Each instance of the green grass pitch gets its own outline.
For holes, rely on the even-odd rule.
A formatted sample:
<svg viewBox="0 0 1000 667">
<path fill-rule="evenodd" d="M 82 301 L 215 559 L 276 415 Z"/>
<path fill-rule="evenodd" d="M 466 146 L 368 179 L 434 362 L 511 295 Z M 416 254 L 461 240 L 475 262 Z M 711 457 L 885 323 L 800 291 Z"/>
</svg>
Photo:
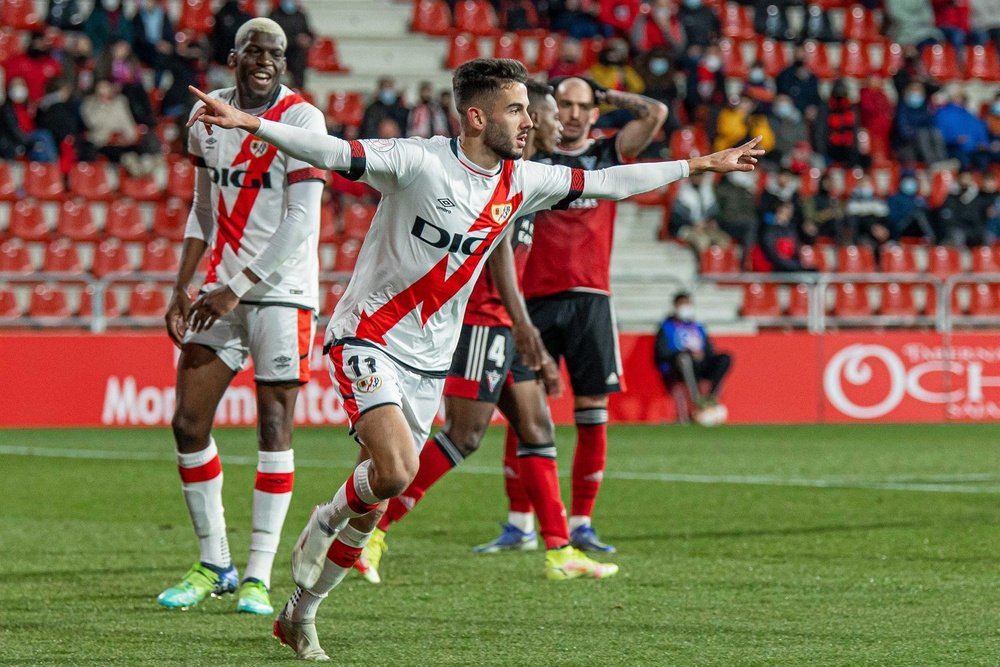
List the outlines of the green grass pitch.
<svg viewBox="0 0 1000 667">
<path fill-rule="evenodd" d="M 619 547 L 620 576 L 606 581 L 549 582 L 542 577 L 543 552 L 474 556 L 468 547 L 494 537 L 505 514 L 499 470 L 502 431 L 493 428 L 480 452 L 432 490 L 423 504 L 391 532 L 379 588 L 352 576 L 320 608 L 319 635 L 334 664 L 364 666 L 513 665 L 580 666 L 715 665 L 996 665 L 1000 659 L 1000 461 L 997 425 L 807 427 L 612 427 L 608 472 L 594 521 L 603 538 Z M 196 547 L 180 492 L 167 430 L 6 430 L 0 438 L 0 665 L 292 665 L 292 653 L 270 638 L 270 619 L 237 615 L 231 596 L 185 612 L 159 609 L 154 598 L 196 559 Z M 275 568 L 273 599 L 278 607 L 291 592 L 288 551 L 312 505 L 327 498 L 345 478 L 356 449 L 343 430 L 300 429 L 295 435 L 298 464 L 295 495 Z M 230 540 L 238 567 L 245 563 L 255 454 L 251 430 L 219 430 Z M 574 432 L 560 429 L 561 467 L 568 469 Z"/>
</svg>

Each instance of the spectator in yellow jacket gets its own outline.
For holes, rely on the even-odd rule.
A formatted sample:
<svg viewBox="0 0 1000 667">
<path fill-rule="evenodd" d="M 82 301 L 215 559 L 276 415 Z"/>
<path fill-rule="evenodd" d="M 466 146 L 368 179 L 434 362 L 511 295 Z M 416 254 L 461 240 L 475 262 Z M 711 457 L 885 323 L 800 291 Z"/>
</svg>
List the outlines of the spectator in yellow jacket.
<svg viewBox="0 0 1000 667">
<path fill-rule="evenodd" d="M 760 112 L 755 101 L 747 95 L 737 98 L 731 98 L 728 107 L 719 112 L 716 124 L 716 136 L 714 142 L 713 150 L 717 151 L 738 145 L 750 137 L 763 136 L 762 140 L 759 145 L 764 146 L 767 151 L 773 150 L 775 143 L 775 135 L 768 122 L 766 115 Z"/>
</svg>

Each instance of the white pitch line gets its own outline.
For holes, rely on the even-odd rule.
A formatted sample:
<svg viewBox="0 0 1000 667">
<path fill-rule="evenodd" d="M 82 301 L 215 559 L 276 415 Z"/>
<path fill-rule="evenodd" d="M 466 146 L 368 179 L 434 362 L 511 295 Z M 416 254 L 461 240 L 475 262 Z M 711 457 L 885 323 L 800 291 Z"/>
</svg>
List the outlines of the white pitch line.
<svg viewBox="0 0 1000 667">
<path fill-rule="evenodd" d="M 909 478 L 914 481 L 898 481 L 894 478 L 880 480 L 841 478 L 819 479 L 762 475 L 712 475 L 648 472 L 606 471 L 604 477 L 608 479 L 700 484 L 724 484 L 737 485 L 874 490 L 938 493 L 1000 494 L 1000 485 L 988 486 L 976 483 L 986 481 L 996 481 L 998 477 L 982 473 L 973 473 L 966 475 L 946 475 Z M 56 448 L 0 445 L 0 455 L 99 460 L 148 461 L 175 461 L 175 455 L 167 453 Z M 354 460 L 337 461 L 296 459 L 296 468 L 332 469 L 349 467 Z M 455 470 L 466 474 L 499 475 L 501 471 L 496 467 L 463 465 Z M 257 465 L 257 457 L 223 455 L 224 463 L 231 465 Z M 946 483 L 947 482 L 975 482 L 971 484 Z"/>
</svg>

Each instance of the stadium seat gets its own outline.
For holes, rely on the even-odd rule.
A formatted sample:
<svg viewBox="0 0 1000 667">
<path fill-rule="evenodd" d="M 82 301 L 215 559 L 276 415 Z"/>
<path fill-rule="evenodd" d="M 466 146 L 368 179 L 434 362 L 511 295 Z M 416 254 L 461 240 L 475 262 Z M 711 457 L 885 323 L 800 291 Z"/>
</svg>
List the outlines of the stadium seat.
<svg viewBox="0 0 1000 667">
<path fill-rule="evenodd" d="M 810 290 L 809 285 L 800 283 L 792 286 L 789 293 L 789 301 L 785 313 L 788 317 L 808 317 L 809 313 L 809 296 Z"/>
<path fill-rule="evenodd" d="M 681 128 L 674 131 L 670 136 L 669 151 L 673 159 L 685 159 L 692 156 L 705 155 L 711 153 L 708 137 L 704 130 L 696 125 Z"/>
<path fill-rule="evenodd" d="M 44 27 L 41 16 L 36 12 L 33 0 L 4 0 L 0 5 L 0 25 L 19 30 L 38 30 Z"/>
<path fill-rule="evenodd" d="M 850 245 L 839 247 L 837 253 L 837 271 L 841 273 L 869 273 L 875 270 L 874 254 L 871 248 L 867 246 Z"/>
<path fill-rule="evenodd" d="M 31 294 L 28 309 L 28 316 L 33 318 L 50 319 L 64 319 L 71 316 L 65 291 L 55 284 L 40 284 L 35 286 Z"/>
<path fill-rule="evenodd" d="M 105 235 L 125 241 L 145 241 L 148 237 L 148 232 L 140 209 L 137 203 L 128 199 L 120 199 L 111 202 L 108 206 L 104 230 Z"/>
<path fill-rule="evenodd" d="M 83 269 L 76 246 L 72 240 L 61 238 L 53 241 L 46 245 L 43 258 L 42 270 L 48 272 L 76 274 L 83 273 Z"/>
<path fill-rule="evenodd" d="M 122 242 L 117 238 L 112 237 L 104 240 L 97 246 L 90 272 L 99 279 L 113 273 L 128 273 L 133 271 L 130 259 Z"/>
<path fill-rule="evenodd" d="M 989 246 L 979 246 L 971 249 L 972 263 L 972 271 L 978 273 L 1000 273 L 1000 253 L 996 248 Z"/>
<path fill-rule="evenodd" d="M 882 60 L 879 69 L 879 73 L 884 79 L 893 76 L 900 68 L 903 62 L 903 54 L 901 45 L 893 42 L 886 45 L 882 53 Z"/>
<path fill-rule="evenodd" d="M 969 314 L 973 316 L 1000 316 L 1000 293 L 998 293 L 1000 285 L 985 283 L 977 283 L 972 286 L 970 303 Z"/>
<path fill-rule="evenodd" d="M 153 236 L 176 242 L 183 241 L 190 207 L 187 202 L 177 198 L 172 198 L 166 201 L 157 203 L 154 210 L 152 230 Z"/>
<path fill-rule="evenodd" d="M 838 317 L 863 317 L 871 315 L 871 309 L 864 286 L 852 283 L 842 283 L 835 286 L 835 296 L 832 314 Z"/>
<path fill-rule="evenodd" d="M 167 184 L 166 193 L 168 197 L 175 197 L 187 201 L 192 201 L 195 178 L 195 168 L 189 160 L 185 159 L 179 159 L 171 162 L 168 168 L 167 175 Z"/>
<path fill-rule="evenodd" d="M 23 52 L 21 41 L 20 33 L 16 31 L 4 28 L 0 30 L 0 63 L 12 56 Z"/>
<path fill-rule="evenodd" d="M 9 321 L 18 319 L 22 316 L 16 293 L 8 287 L 0 285 L 0 320 Z"/>
<path fill-rule="evenodd" d="M 314 40 L 307 57 L 307 63 L 310 68 L 320 72 L 331 73 L 347 73 L 351 70 L 341 64 L 335 41 L 330 37 L 319 37 Z"/>
<path fill-rule="evenodd" d="M 162 290 L 154 283 L 141 283 L 134 286 L 129 296 L 128 307 L 128 316 L 137 317 L 159 318 L 165 314 L 167 306 L 166 298 Z"/>
<path fill-rule="evenodd" d="M 721 32 L 724 37 L 739 41 L 753 39 L 755 35 L 753 24 L 748 8 L 734 2 L 726 2 L 719 13 L 719 17 L 721 24 Z"/>
<path fill-rule="evenodd" d="M 57 163 L 30 162 L 24 176 L 24 187 L 27 196 L 43 200 L 59 200 L 63 198 L 66 190 L 62 174 Z"/>
<path fill-rule="evenodd" d="M 855 4 L 845 12 L 844 17 L 843 40 L 854 40 L 866 43 L 877 42 L 882 40 L 879 27 L 872 12 L 861 5 Z"/>
<path fill-rule="evenodd" d="M 880 269 L 885 272 L 896 273 L 912 273 L 916 272 L 916 263 L 914 254 L 912 247 L 895 244 L 887 244 L 882 246 L 879 261 Z"/>
<path fill-rule="evenodd" d="M 805 54 L 805 62 L 807 66 L 818 78 L 827 80 L 836 78 L 838 75 L 830 63 L 827 49 L 824 44 L 811 40 L 802 43 Z"/>
<path fill-rule="evenodd" d="M 180 15 L 177 25 L 177 31 L 189 30 L 201 34 L 206 34 L 212 31 L 214 24 L 214 18 L 211 0 L 182 0 Z"/>
<path fill-rule="evenodd" d="M 924 49 L 922 53 L 924 64 L 932 78 L 948 81 L 961 78 L 961 73 L 959 69 L 955 52 L 951 44 L 934 44 Z"/>
<path fill-rule="evenodd" d="M 728 273 L 735 273 L 739 271 L 739 261 L 736 249 L 731 246 L 725 248 L 717 246 L 711 246 L 703 251 L 700 258 L 700 267 L 701 273 L 707 274 Z"/>
<path fill-rule="evenodd" d="M 961 258 L 958 249 L 954 247 L 937 245 L 929 249 L 928 256 L 928 260 L 927 273 L 940 278 L 946 278 L 957 273 L 961 272 Z"/>
<path fill-rule="evenodd" d="M 94 304 L 96 289 L 95 285 L 87 285 L 80 293 L 80 298 L 77 313 L 79 317 L 91 317 L 94 313 Z M 103 314 L 106 318 L 119 317 L 121 312 L 114 289 L 105 289 L 104 294 Z"/>
<path fill-rule="evenodd" d="M 334 91 L 329 95 L 326 111 L 327 116 L 336 124 L 351 127 L 359 127 L 362 121 L 365 109 L 363 96 L 356 92 L 350 92 Z"/>
<path fill-rule="evenodd" d="M 349 239 L 338 245 L 336 255 L 334 262 L 333 270 L 339 272 L 353 272 L 356 263 L 358 254 L 360 250 L 361 242 L 356 239 Z"/>
<path fill-rule="evenodd" d="M 411 23 L 411 30 L 434 36 L 445 36 L 451 33 L 451 14 L 447 3 L 443 0 L 417 0 L 414 4 L 413 17 Z"/>
<path fill-rule="evenodd" d="M 493 36 L 500 33 L 497 17 L 493 7 L 487 0 L 459 0 L 454 7 L 454 27 L 457 31 L 470 33 L 476 36 Z"/>
<path fill-rule="evenodd" d="M 1000 57 L 994 44 L 990 43 L 986 45 L 971 45 L 966 48 L 967 77 L 990 82 L 1000 82 Z"/>
<path fill-rule="evenodd" d="M 99 240 L 100 232 L 94 222 L 92 212 L 88 202 L 81 199 L 71 199 L 66 201 L 61 205 L 57 220 L 56 233 L 76 241 L 90 242 Z"/>
<path fill-rule="evenodd" d="M 932 316 L 936 316 L 937 298 L 937 293 L 935 287 L 929 283 L 923 286 L 925 289 L 925 301 L 920 313 L 925 315 Z M 953 289 L 951 293 L 951 311 L 956 314 L 962 312 L 960 293 L 958 289 Z"/>
<path fill-rule="evenodd" d="M 581 40 L 582 54 L 582 58 L 580 62 L 580 67 L 588 69 L 594 65 L 597 61 L 600 53 L 604 46 L 604 39 L 601 37 L 594 37 Z"/>
<path fill-rule="evenodd" d="M 20 273 L 29 274 L 35 271 L 31 256 L 25 243 L 20 238 L 13 238 L 5 241 L 0 245 L 0 272 Z"/>
<path fill-rule="evenodd" d="M 134 176 L 122 169 L 119 176 L 119 191 L 122 196 L 134 199 L 138 201 L 144 201 L 148 202 L 155 201 L 161 198 L 163 193 L 154 176 L 150 175 L 142 176 Z"/>
<path fill-rule="evenodd" d="M 173 273 L 177 271 L 179 265 L 177 255 L 173 243 L 165 239 L 155 239 L 144 245 L 140 270 L 146 272 L 164 272 Z"/>
<path fill-rule="evenodd" d="M 322 313 L 326 315 L 332 314 L 334 309 L 342 297 L 346 289 L 345 283 L 336 282 L 329 285 L 329 288 L 325 292 Z"/>
<path fill-rule="evenodd" d="M 343 211 L 343 232 L 348 238 L 359 239 L 363 239 L 368 232 L 376 210 L 375 206 L 367 206 L 360 204 L 351 204 Z"/>
<path fill-rule="evenodd" d="M 763 67 L 768 76 L 775 77 L 787 67 L 788 63 L 782 43 L 771 39 L 759 39 L 757 42 L 756 59 Z"/>
<path fill-rule="evenodd" d="M 72 195 L 83 197 L 89 200 L 111 200 L 114 196 L 114 192 L 108 179 L 107 173 L 103 165 L 99 163 L 79 162 L 72 167 L 69 174 L 69 188 Z"/>
<path fill-rule="evenodd" d="M 16 201 L 11 209 L 8 230 L 9 235 L 29 242 L 44 241 L 49 239 L 49 226 L 40 204 L 32 199 Z"/>
<path fill-rule="evenodd" d="M 722 69 L 725 77 L 745 79 L 749 72 L 749 68 L 745 61 L 742 50 L 737 43 L 732 40 L 724 38 L 718 41 L 718 45 L 720 49 L 722 61 Z"/>
<path fill-rule="evenodd" d="M 13 201 L 17 199 L 17 185 L 14 180 L 9 164 L 5 161 L 0 160 L 0 201 Z"/>
<path fill-rule="evenodd" d="M 475 37 L 470 34 L 462 33 L 453 36 L 450 42 L 445 65 L 446 69 L 454 69 L 466 62 L 480 57 L 480 53 L 478 43 Z"/>
<path fill-rule="evenodd" d="M 321 244 L 326 243 L 333 243 L 339 240 L 340 237 L 338 232 L 336 220 L 332 206 L 328 204 L 322 204 L 320 211 L 320 222 L 319 241 Z"/>
<path fill-rule="evenodd" d="M 957 180 L 957 176 L 955 172 L 948 170 L 940 170 L 934 172 L 931 176 L 931 185 L 930 192 L 928 196 L 928 206 L 932 209 L 939 208 L 944 202 Z"/>
<path fill-rule="evenodd" d="M 821 272 L 829 272 L 829 267 L 825 253 L 820 249 L 810 245 L 804 245 L 800 247 L 799 255 L 800 261 L 806 268 L 813 268 Z"/>
<path fill-rule="evenodd" d="M 514 33 L 506 33 L 495 38 L 494 42 L 493 57 L 498 58 L 505 58 L 512 59 L 524 62 L 525 60 L 523 48 L 520 37 Z"/>
<path fill-rule="evenodd" d="M 238 6 L 241 11 L 253 17 L 257 16 L 259 15 L 256 0 L 238 0 Z"/>
<path fill-rule="evenodd" d="M 916 311 L 910 284 L 887 283 L 881 286 L 879 307 L 877 313 L 886 316 L 916 316 Z"/>
<path fill-rule="evenodd" d="M 866 45 L 856 41 L 848 41 L 843 44 L 841 49 L 840 72 L 843 77 L 862 79 L 867 77 L 873 72 L 868 49 Z"/>
<path fill-rule="evenodd" d="M 532 70 L 536 72 L 547 72 L 552 69 L 558 61 L 562 45 L 562 35 L 558 34 L 550 34 L 541 39 L 538 44 L 538 51 Z"/>
<path fill-rule="evenodd" d="M 744 317 L 776 317 L 781 315 L 781 311 L 777 296 L 776 284 L 771 283 L 752 283 L 744 286 L 743 303 L 739 314 Z"/>
</svg>

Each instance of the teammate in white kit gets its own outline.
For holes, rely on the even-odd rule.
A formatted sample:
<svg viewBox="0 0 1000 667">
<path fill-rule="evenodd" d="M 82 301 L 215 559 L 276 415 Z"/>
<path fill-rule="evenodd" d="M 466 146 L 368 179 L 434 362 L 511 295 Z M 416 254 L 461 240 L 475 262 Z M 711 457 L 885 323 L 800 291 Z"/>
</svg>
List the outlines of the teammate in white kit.
<svg viewBox="0 0 1000 667">
<path fill-rule="evenodd" d="M 314 510 L 292 553 L 293 578 L 299 587 L 275 621 L 274 634 L 306 660 L 329 660 L 319 644 L 314 623 L 317 607 L 355 563 L 377 522 L 379 505 L 403 491 L 417 473 L 418 453 L 429 433 L 460 330 L 465 304 L 485 261 L 516 217 L 569 202 L 581 196 L 619 199 L 668 184 L 694 172 L 752 170 L 759 154 L 757 139 L 733 149 L 687 161 L 627 165 L 592 172 L 520 161 L 531 121 L 527 111 L 526 70 L 520 62 L 502 59 L 478 59 L 461 65 L 453 74 L 454 95 L 463 125 L 459 139 L 342 140 L 249 115 L 191 88 L 205 104 L 193 113 L 190 121 L 245 130 L 298 158 L 320 167 L 340 170 L 379 189 L 383 195 L 348 288 L 334 311 L 326 336 L 332 374 L 344 398 L 355 435 L 371 458 L 360 464 L 330 501 Z"/>
<path fill-rule="evenodd" d="M 172 421 L 183 493 L 200 545 L 199 560 L 180 581 L 157 597 L 161 606 L 187 608 L 209 596 L 239 591 L 238 611 L 268 615 L 273 612 L 268 593 L 272 564 L 291 497 L 294 475 L 292 440 L 294 407 L 300 385 L 307 382 L 318 300 L 318 227 L 324 172 L 288 155 L 242 130 L 212 135 L 201 125 L 189 132 L 189 153 L 198 168 L 193 203 L 186 230 L 180 269 L 166 320 L 169 335 L 181 349 L 177 374 L 177 407 Z M 222 500 L 222 469 L 211 431 L 216 408 L 235 373 L 243 367 L 248 355 L 253 357 L 258 409 L 258 465 L 253 497 L 253 521 L 249 556 L 242 583 L 230 558 Z M 318 132 L 326 130 L 322 113 L 279 82 L 285 70 L 285 34 L 275 22 L 260 17 L 241 26 L 228 60 L 235 69 L 237 87 L 212 92 L 212 98 L 228 101 L 252 114 Z M 199 298 L 192 306 L 187 290 L 199 261 L 211 244 L 209 270 Z"/>
</svg>

